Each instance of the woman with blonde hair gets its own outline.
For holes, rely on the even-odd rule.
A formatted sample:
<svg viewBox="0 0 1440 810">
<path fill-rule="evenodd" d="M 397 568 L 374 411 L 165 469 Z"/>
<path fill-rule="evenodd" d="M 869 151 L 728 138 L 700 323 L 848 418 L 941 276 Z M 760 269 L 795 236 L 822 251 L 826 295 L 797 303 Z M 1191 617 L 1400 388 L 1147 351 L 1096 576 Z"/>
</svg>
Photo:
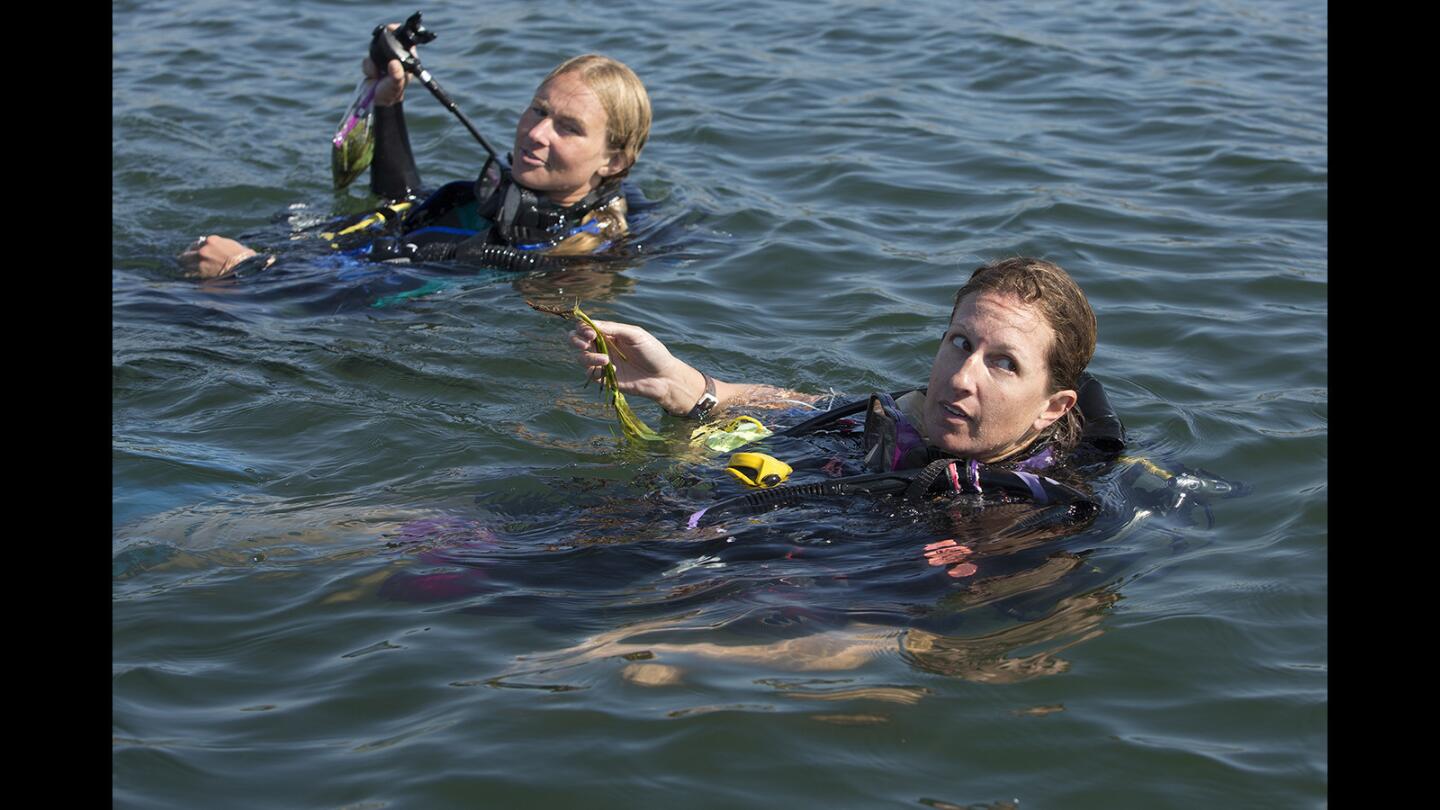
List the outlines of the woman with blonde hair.
<svg viewBox="0 0 1440 810">
<path fill-rule="evenodd" d="M 608 246 L 628 230 L 628 206 L 620 183 L 634 165 L 648 138 L 652 111 L 644 84 L 627 65 L 603 55 L 587 54 L 565 60 L 545 77 L 518 122 L 509 162 L 489 159 L 476 180 L 447 183 L 417 205 L 421 182 L 408 139 L 402 104 L 408 77 L 399 60 L 389 61 L 382 74 L 368 56 L 362 66 L 367 76 L 379 79 L 375 92 L 375 152 L 371 172 L 371 190 L 389 203 L 372 215 L 373 227 L 362 236 L 373 236 L 376 227 L 385 234 L 359 247 L 369 260 L 381 261 L 451 261 L 517 271 L 546 267 L 551 257 L 591 254 Z M 213 235 L 202 238 L 180 257 L 181 264 L 205 279 L 234 274 L 248 268 L 262 269 L 275 261 L 233 240 Z"/>
</svg>

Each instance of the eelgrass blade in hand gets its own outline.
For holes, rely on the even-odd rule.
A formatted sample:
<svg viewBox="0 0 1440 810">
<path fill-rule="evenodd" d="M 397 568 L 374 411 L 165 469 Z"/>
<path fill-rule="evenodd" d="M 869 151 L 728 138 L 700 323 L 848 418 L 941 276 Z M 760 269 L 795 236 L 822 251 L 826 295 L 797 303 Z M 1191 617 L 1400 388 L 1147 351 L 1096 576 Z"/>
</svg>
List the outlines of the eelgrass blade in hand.
<svg viewBox="0 0 1440 810">
<path fill-rule="evenodd" d="M 602 373 L 601 383 L 603 389 L 609 392 L 611 402 L 624 433 L 629 438 L 647 441 L 664 441 L 662 437 L 641 420 L 631 409 L 622 393 L 618 389 L 615 366 L 612 361 L 606 365 Z M 596 334 L 595 342 L 599 352 L 608 355 L 612 352 L 602 332 L 596 324 L 579 308 L 577 304 L 571 313 L 590 327 Z"/>
</svg>

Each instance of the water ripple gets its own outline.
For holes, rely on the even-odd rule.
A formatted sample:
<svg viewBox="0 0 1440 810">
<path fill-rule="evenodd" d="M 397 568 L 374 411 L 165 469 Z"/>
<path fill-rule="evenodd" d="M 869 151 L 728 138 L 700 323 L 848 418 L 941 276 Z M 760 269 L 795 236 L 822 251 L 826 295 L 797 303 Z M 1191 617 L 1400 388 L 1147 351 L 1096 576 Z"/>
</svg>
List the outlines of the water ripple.
<svg viewBox="0 0 1440 810">
<path fill-rule="evenodd" d="M 365 188 L 332 191 L 325 143 L 353 89 L 366 33 L 395 12 L 378 3 L 246 4 L 112 4 L 112 540 L 114 789 L 116 806 L 188 805 L 239 794 L 250 804 L 363 807 L 538 804 L 614 806 L 1111 806 L 1221 805 L 1247 795 L 1290 807 L 1323 803 L 1326 791 L 1328 483 L 1328 17 L 1311 3 L 1002 3 L 967 9 L 881 2 L 606 6 L 621 25 L 595 25 L 594 8 L 571 2 L 427 10 L 425 62 L 481 131 L 503 144 L 535 82 L 563 55 L 598 50 L 632 63 L 651 89 L 656 129 L 633 176 L 637 239 L 616 261 L 527 276 L 346 263 L 306 236 L 330 216 L 370 205 Z M 582 303 L 592 316 L 642 322 L 685 359 L 720 376 L 851 395 L 923 384 L 954 289 L 981 261 L 1036 254 L 1063 264 L 1087 290 L 1100 320 L 1099 373 L 1145 460 L 1242 480 L 1255 494 L 1172 515 L 1111 479 L 1099 483 L 1108 511 L 1091 526 L 1055 538 L 1027 535 L 1025 514 L 923 513 L 860 503 L 808 507 L 689 534 L 682 519 L 700 503 L 735 490 L 719 458 L 682 450 L 689 427 L 640 402 L 636 410 L 672 440 L 664 449 L 621 447 L 606 407 L 582 382 L 559 321 L 534 314 L 523 302 Z M 410 135 L 427 184 L 472 176 L 481 152 L 449 114 L 420 92 L 406 101 Z M 202 233 L 224 233 L 292 257 L 273 273 L 204 285 L 182 278 L 173 257 Z M 926 562 L 925 545 L 947 538 L 975 543 L 976 574 L 960 579 Z M 818 452 L 777 443 L 787 459 Z"/>
</svg>

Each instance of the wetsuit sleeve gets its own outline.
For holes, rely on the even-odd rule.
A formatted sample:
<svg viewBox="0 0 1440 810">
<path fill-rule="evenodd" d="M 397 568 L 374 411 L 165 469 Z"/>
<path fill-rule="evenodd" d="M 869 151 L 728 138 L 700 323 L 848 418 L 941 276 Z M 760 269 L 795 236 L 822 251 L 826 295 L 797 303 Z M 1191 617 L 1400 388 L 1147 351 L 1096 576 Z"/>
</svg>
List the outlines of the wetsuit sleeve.
<svg viewBox="0 0 1440 810">
<path fill-rule="evenodd" d="M 420 188 L 420 178 L 411 149 L 403 109 L 403 101 L 387 107 L 378 106 L 374 109 L 375 121 L 375 146 L 371 172 L 371 189 L 378 197 L 394 200 L 405 199 L 418 193 Z"/>
<path fill-rule="evenodd" d="M 255 274 L 271 267 L 277 261 L 278 256 L 258 252 L 234 265 L 224 277 L 242 277 Z"/>
<path fill-rule="evenodd" d="M 558 258 L 534 251 L 523 251 L 507 245 L 488 244 L 482 236 L 455 243 L 433 243 L 421 246 L 416 251 L 414 258 L 425 261 L 450 261 L 506 271 L 521 272 L 555 267 L 561 262 Z"/>
</svg>

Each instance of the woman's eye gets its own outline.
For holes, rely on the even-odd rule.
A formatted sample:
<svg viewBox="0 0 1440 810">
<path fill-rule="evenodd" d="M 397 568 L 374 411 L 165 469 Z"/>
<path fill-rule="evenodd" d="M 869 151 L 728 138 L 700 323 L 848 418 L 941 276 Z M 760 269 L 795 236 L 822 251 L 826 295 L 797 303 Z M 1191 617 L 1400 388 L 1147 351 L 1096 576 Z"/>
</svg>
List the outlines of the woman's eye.
<svg viewBox="0 0 1440 810">
<path fill-rule="evenodd" d="M 1014 360 L 1007 356 L 1001 356 L 996 358 L 992 361 L 995 366 L 1002 369 L 1013 373 L 1017 370 L 1017 366 Z"/>
<path fill-rule="evenodd" d="M 957 348 L 964 352 L 968 353 L 972 350 L 968 338 L 962 335 L 957 335 L 951 339 L 951 343 Z"/>
</svg>

